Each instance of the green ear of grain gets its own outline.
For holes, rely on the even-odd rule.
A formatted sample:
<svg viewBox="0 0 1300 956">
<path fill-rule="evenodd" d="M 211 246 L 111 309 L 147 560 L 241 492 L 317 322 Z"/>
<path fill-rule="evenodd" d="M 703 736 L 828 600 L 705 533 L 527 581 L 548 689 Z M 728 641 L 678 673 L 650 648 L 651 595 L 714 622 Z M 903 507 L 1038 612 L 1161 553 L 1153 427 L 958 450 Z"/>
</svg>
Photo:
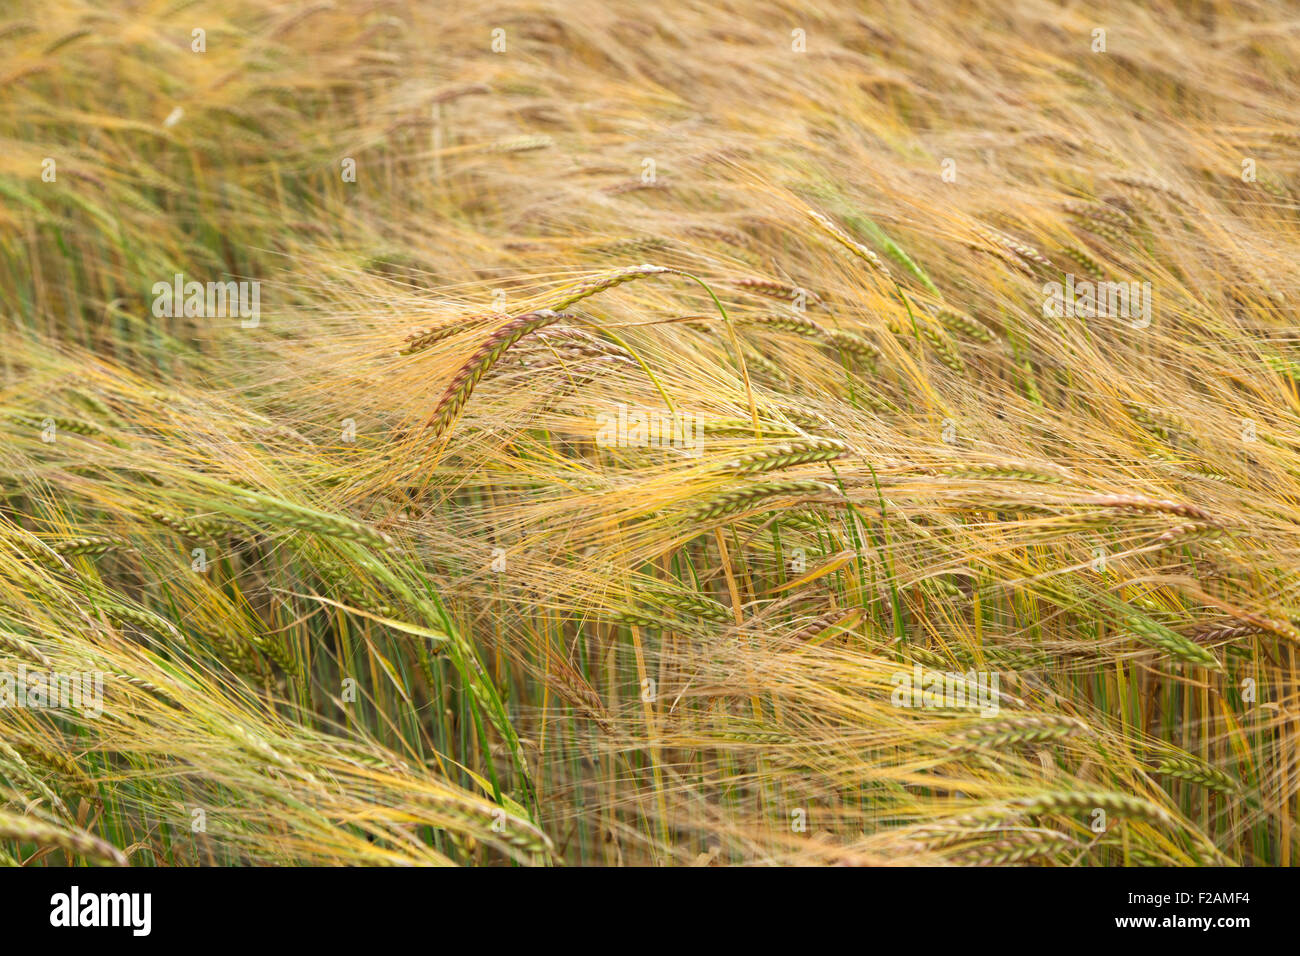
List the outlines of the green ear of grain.
<svg viewBox="0 0 1300 956">
<path fill-rule="evenodd" d="M 1195 643 L 1184 636 L 1152 620 L 1131 616 L 1128 621 L 1130 632 L 1139 642 L 1162 651 L 1170 656 L 1182 661 L 1207 667 L 1219 671 L 1223 670 L 1222 664 L 1209 650 Z"/>
<path fill-rule="evenodd" d="M 22 816 L 0 809 L 0 840 L 13 840 L 33 843 L 40 847 L 58 848 L 74 856 L 80 856 L 92 861 L 120 866 L 127 865 L 126 856 L 119 848 L 83 830 L 68 826 L 51 824 L 26 816 Z"/>
<path fill-rule="evenodd" d="M 1228 794 L 1239 794 L 1242 789 L 1240 783 L 1221 770 L 1187 757 L 1169 757 L 1160 761 L 1155 769 L 1155 773 L 1194 783 L 1213 791 Z"/>
</svg>

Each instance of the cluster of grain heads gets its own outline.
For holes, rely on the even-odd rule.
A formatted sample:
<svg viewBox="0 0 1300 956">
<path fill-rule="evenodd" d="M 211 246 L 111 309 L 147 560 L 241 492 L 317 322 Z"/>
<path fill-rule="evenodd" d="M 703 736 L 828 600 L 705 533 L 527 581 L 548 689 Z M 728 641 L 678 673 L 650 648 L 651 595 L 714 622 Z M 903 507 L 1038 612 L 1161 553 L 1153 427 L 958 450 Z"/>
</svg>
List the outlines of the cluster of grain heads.
<svg viewBox="0 0 1300 956">
<path fill-rule="evenodd" d="M 169 636 L 184 643 L 183 636 L 173 623 L 160 615 L 144 608 L 132 606 L 111 600 L 102 600 L 95 603 L 96 610 L 117 626 L 132 625 L 145 631 Z"/>
<path fill-rule="evenodd" d="M 65 752 L 39 743 L 29 737 L 15 736 L 10 741 L 13 747 L 29 765 L 34 765 L 47 771 L 57 777 L 62 785 L 76 795 L 90 801 L 96 800 L 99 796 L 94 782 L 85 772 L 80 764 Z M 44 666 L 49 667 L 50 663 L 46 660 Z"/>
<path fill-rule="evenodd" d="M 806 431 L 835 431 L 838 427 L 828 416 L 808 406 L 787 401 L 774 401 L 768 400 L 760 404 L 760 412 L 783 417 L 794 425 Z"/>
<path fill-rule="evenodd" d="M 1299 229 L 1268 184 L 1233 183 L 1237 148 L 1260 147 L 1262 177 L 1279 183 L 1300 137 L 1281 138 L 1287 57 L 1300 38 L 1270 30 L 1212 49 L 1206 63 L 1250 89 L 1198 103 L 1199 86 L 1173 90 L 1190 122 L 1169 122 L 1170 75 L 1105 56 L 1044 85 L 1040 69 L 1080 39 L 999 24 L 1001 70 L 954 96 L 934 96 L 933 41 L 963 36 L 964 5 L 829 12 L 791 84 L 785 44 L 709 43 L 705 28 L 666 44 L 643 9 L 592 47 L 579 12 L 510 30 L 511 55 L 485 59 L 481 16 L 443 22 L 411 3 L 375 20 L 377 51 L 340 15 L 271 37 L 290 55 L 267 58 L 256 9 L 222 30 L 222 58 L 247 38 L 256 95 L 167 126 L 167 216 L 158 217 L 158 184 L 122 162 L 137 134 L 88 122 L 97 142 L 37 187 L 37 159 L 77 144 L 27 143 L 37 118 L 130 115 L 95 75 L 118 75 L 113 29 L 41 68 L 71 74 L 12 83 L 11 142 L 25 170 L 0 169 L 25 257 L 0 271 L 0 298 L 18 309 L 6 343 L 0 541 L 0 668 L 93 666 L 107 678 L 107 720 L 0 709 L 0 807 L 48 826 L 74 821 L 141 862 L 545 862 L 552 836 L 565 863 L 710 861 L 742 865 L 868 858 L 981 865 L 1188 862 L 1197 824 L 1239 864 L 1295 860 L 1292 662 L 1300 601 L 1298 392 L 1300 355 L 1287 313 Z M 250 335 L 235 321 L 138 321 L 142 296 L 172 262 L 189 274 L 238 268 L 278 291 L 274 320 Z M 1064 272 L 1156 284 L 1159 320 L 1141 333 L 1042 310 L 1039 286 Z M 1000 675 L 999 710 L 891 707 L 890 672 Z M 1110 147 L 1146 136 L 1163 147 L 1143 159 L 1177 190 L 1108 167 Z M 871 35 L 886 96 L 850 96 L 861 28 Z M 328 130 L 362 152 L 356 179 L 319 163 Z M 1173 5 L 1145 5 L 1143 26 L 1190 50 L 1204 23 L 1170 35 Z M 401 76 L 434 48 L 433 72 L 494 80 L 421 89 Z M 174 69 L 175 89 L 136 90 L 125 106 L 204 101 Z M 723 33 L 773 39 L 770 15 L 735 7 Z M 964 152 L 959 131 L 980 125 L 1040 131 Z M 228 797 L 207 836 L 189 834 L 182 808 Z M 302 97 L 302 64 L 329 63 L 361 62 Z M 624 81 L 628 63 L 676 79 L 669 97 Z M 59 861 L 57 845 L 0 836 L 10 856 Z M 670 190 L 631 171 L 642 151 L 681 176 Z M 86 175 L 112 201 L 78 207 L 63 180 Z M 1103 142 L 1064 136 L 1060 117 L 1111 123 Z M 939 142 L 988 162 L 935 169 Z M 811 830 L 795 837 L 782 813 L 808 806 Z M 1099 809 L 1135 818 L 1104 833 L 1091 829 Z M 13 53 L 42 59 L 24 17 Z M 609 409 L 639 432 L 609 440 Z M 943 820 L 988 805 L 997 820 Z M 280 150 L 282 178 L 257 175 Z M 776 124 L 751 109 L 760 92 Z"/>
<path fill-rule="evenodd" d="M 583 675 L 561 654 L 551 653 L 548 658 L 547 669 L 552 679 L 550 686 L 581 715 L 592 721 L 602 730 L 607 733 L 612 732 L 613 726 L 607 709 L 603 700 Z"/>
<path fill-rule="evenodd" d="M 81 538 L 44 542 L 20 539 L 15 542 L 16 546 L 35 561 L 51 567 L 68 569 L 67 557 L 78 555 L 92 557 L 103 555 L 115 551 L 131 550 L 131 545 L 122 539 L 104 536 L 89 536 Z"/>
<path fill-rule="evenodd" d="M 689 616 L 718 623 L 729 623 L 733 621 L 733 615 L 729 608 L 712 599 L 683 590 L 653 587 L 642 590 L 646 597 L 658 604 Z"/>
<path fill-rule="evenodd" d="M 584 373 L 591 373 L 600 368 L 624 367 L 630 369 L 638 366 L 636 359 L 627 349 L 615 343 L 607 341 L 578 328 L 556 326 L 536 332 L 527 343 L 520 343 L 513 354 L 518 362 L 525 367 L 538 369 L 558 366 L 570 369 L 580 366 Z"/>
<path fill-rule="evenodd" d="M 6 777 L 10 785 L 17 788 L 25 794 L 33 791 L 50 806 L 62 820 L 73 820 L 72 814 L 62 797 L 49 786 L 43 775 L 36 772 L 16 749 L 4 741 L 0 739 L 0 773 Z"/>
<path fill-rule="evenodd" d="M 1068 201 L 1062 204 L 1062 209 L 1068 214 L 1077 218 L 1089 220 L 1097 220 L 1121 227 L 1133 227 L 1133 220 L 1124 210 L 1109 202 L 1092 203 L 1075 201 Z"/>
<path fill-rule="evenodd" d="M 104 429 L 92 423 L 80 420 L 54 416 L 44 417 L 38 417 L 20 414 L 5 413 L 4 417 L 13 422 L 39 432 L 52 426 L 59 432 L 67 432 L 87 437 L 103 437 L 107 434 Z"/>
<path fill-rule="evenodd" d="M 142 677 L 115 672 L 108 672 L 104 675 L 121 684 L 143 692 L 173 707 L 183 706 L 181 701 L 177 699 L 176 693 Z"/>
<path fill-rule="evenodd" d="M 484 151 L 490 153 L 512 153 L 532 151 L 549 148 L 555 144 L 551 136 L 542 134 L 512 137 L 498 140 L 483 147 Z"/>
<path fill-rule="evenodd" d="M 417 803 L 448 822 L 474 834 L 483 841 L 496 844 L 509 853 L 513 851 L 550 858 L 554 853 L 554 847 L 549 837 L 539 828 L 517 812 L 508 812 L 501 808 L 484 806 L 450 796 L 444 797 L 421 792 L 417 798 Z"/>
<path fill-rule="evenodd" d="M 758 729 L 752 729 L 742 726 L 730 726 L 726 729 L 717 731 L 710 734 L 714 738 L 725 741 L 731 741 L 772 746 L 795 743 L 798 739 L 792 735 Z"/>
<path fill-rule="evenodd" d="M 679 623 L 670 618 L 635 609 L 625 609 L 613 612 L 609 617 L 611 622 L 630 627 L 637 627 L 649 630 L 666 630 L 674 628 Z"/>
<path fill-rule="evenodd" d="M 1128 242 L 1128 236 L 1113 226 L 1098 220 L 1087 220 L 1081 223 L 1081 228 L 1087 231 L 1083 238 L 1099 248 L 1103 246 L 1097 239 L 1104 239 L 1111 247 L 1122 249 Z"/>
<path fill-rule="evenodd" d="M 1267 632 L 1282 638 L 1294 645 L 1300 646 L 1300 630 L 1290 621 L 1267 615 L 1254 612 L 1241 612 L 1240 615 L 1243 621 L 1250 624 L 1257 625 Z"/>
<path fill-rule="evenodd" d="M 755 429 L 752 419 L 730 418 L 707 420 L 701 424 L 702 433 L 708 436 L 723 438 L 755 438 Z M 800 432 L 795 428 L 771 421 L 760 421 L 760 429 L 761 437 L 790 438 L 798 436 Z"/>
<path fill-rule="evenodd" d="M 15 633 L 0 630 L 0 648 L 5 648 L 16 653 L 45 667 L 50 667 L 50 660 L 45 654 L 23 637 Z"/>
<path fill-rule="evenodd" d="M 1156 536 L 1155 542 L 1158 547 L 1178 547 L 1204 540 L 1213 540 L 1223 536 L 1225 532 L 1222 528 L 1208 526 L 1194 522 L 1190 522 L 1177 525 L 1162 532 Z"/>
<path fill-rule="evenodd" d="M 1183 192 L 1160 178 L 1143 174 L 1125 172 L 1111 175 L 1108 180 L 1145 192 L 1159 194 L 1175 201 L 1184 206 L 1190 205 L 1189 200 Z"/>
<path fill-rule="evenodd" d="M 1052 662 L 1060 663 L 1065 655 L 1059 652 L 1053 654 L 1040 650 L 1007 648 L 986 646 L 981 649 L 979 655 L 967 650 L 959 649 L 952 651 L 952 659 L 947 658 L 917 644 L 912 644 L 906 649 L 905 657 L 937 669 L 949 668 L 954 662 L 960 668 L 986 667 L 1002 672 L 1020 673 L 1040 668 Z M 967 597 L 959 588 L 946 589 L 937 588 L 949 599 Z"/>
<path fill-rule="evenodd" d="M 51 542 L 50 547 L 55 551 L 65 556 L 76 555 L 96 556 L 119 550 L 126 550 L 131 547 L 129 543 L 117 538 L 101 536 L 90 536 L 61 541 Z"/>
<path fill-rule="evenodd" d="M 334 591 L 356 608 L 386 618 L 395 618 L 400 613 L 394 606 L 373 596 L 370 590 L 364 586 L 363 580 L 351 571 L 326 560 L 321 560 L 316 565 L 322 577 L 328 581 Z"/>
<path fill-rule="evenodd" d="M 790 378 L 780 366 L 757 348 L 747 348 L 744 353 L 747 367 L 752 377 L 771 383 L 775 383 L 779 387 L 788 387 L 790 383 Z"/>
<path fill-rule="evenodd" d="M 1190 632 L 1187 636 L 1193 641 L 1203 644 L 1217 644 L 1232 641 L 1266 632 L 1266 628 L 1259 623 L 1243 621 L 1232 621 L 1234 622 L 1214 625 L 1203 625 Z"/>
<path fill-rule="evenodd" d="M 1169 444 L 1177 434 L 1187 432 L 1185 424 L 1165 411 L 1145 406 L 1133 401 L 1123 401 L 1123 405 L 1135 422 L 1152 435 Z"/>
<path fill-rule="evenodd" d="M 828 535 L 834 540 L 838 540 L 826 525 L 825 522 L 807 514 L 803 514 L 796 510 L 789 510 L 782 513 L 777 523 L 779 527 L 798 532 L 815 535 Z"/>
<path fill-rule="evenodd" d="M 877 362 L 883 361 L 884 357 L 879 348 L 863 336 L 853 332 L 839 329 L 826 329 L 824 335 L 829 345 L 838 349 L 843 353 L 862 362 L 872 369 L 876 367 Z"/>
<path fill-rule="evenodd" d="M 901 834 L 911 843 L 929 850 L 941 850 L 967 843 L 976 842 L 985 843 L 990 835 L 1021 832 L 1029 828 L 1009 829 L 1003 822 L 984 822 L 984 818 L 977 814 L 963 817 L 944 820 L 934 824 L 923 824 L 905 831 Z"/>
<path fill-rule="evenodd" d="M 647 235 L 645 236 L 633 236 L 593 243 L 589 247 L 592 252 L 613 255 L 625 255 L 633 253 L 650 252 L 661 252 L 673 246 L 671 240 L 659 236 Z"/>
</svg>

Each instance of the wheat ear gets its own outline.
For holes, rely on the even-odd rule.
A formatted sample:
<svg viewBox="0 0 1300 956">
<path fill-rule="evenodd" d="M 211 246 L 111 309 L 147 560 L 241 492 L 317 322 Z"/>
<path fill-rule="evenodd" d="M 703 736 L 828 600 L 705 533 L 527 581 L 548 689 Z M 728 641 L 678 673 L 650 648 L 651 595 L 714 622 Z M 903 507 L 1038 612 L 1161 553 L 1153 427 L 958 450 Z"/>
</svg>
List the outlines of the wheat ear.
<svg viewBox="0 0 1300 956">
<path fill-rule="evenodd" d="M 0 810 L 0 839 L 7 839 L 31 842 L 43 847 L 55 847 L 69 853 L 125 867 L 127 859 L 120 849 L 104 840 L 82 830 L 64 826 L 58 826 L 34 819 Z"/>
<path fill-rule="evenodd" d="M 833 495 L 838 497 L 840 493 L 835 487 L 824 482 L 808 479 L 756 483 L 724 493 L 693 510 L 690 516 L 695 521 L 707 521 L 746 510 L 769 498 L 818 495 Z"/>
<path fill-rule="evenodd" d="M 518 316 L 492 334 L 457 372 L 424 427 L 434 431 L 435 437 L 441 434 L 456 417 L 467 402 L 475 386 L 502 356 L 521 339 L 533 332 L 562 320 L 568 320 L 573 318 L 562 312 L 550 310 L 540 310 Z M 572 301 L 585 297 L 578 295 Z"/>
</svg>

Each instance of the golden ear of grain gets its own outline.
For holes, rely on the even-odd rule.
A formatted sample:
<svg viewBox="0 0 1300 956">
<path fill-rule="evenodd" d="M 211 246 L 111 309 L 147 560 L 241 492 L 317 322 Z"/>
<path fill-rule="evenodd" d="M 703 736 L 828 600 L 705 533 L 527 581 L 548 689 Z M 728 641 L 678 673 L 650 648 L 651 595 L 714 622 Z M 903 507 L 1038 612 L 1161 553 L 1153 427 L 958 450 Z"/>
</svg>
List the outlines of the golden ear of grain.
<svg viewBox="0 0 1300 956">
<path fill-rule="evenodd" d="M 550 308 L 555 312 L 560 312 L 582 300 L 625 283 L 655 275 L 674 274 L 676 270 L 649 264 L 636 265 L 602 275 L 581 284 L 558 299 Z"/>
<path fill-rule="evenodd" d="M 1059 471 L 1055 471 L 1043 466 L 1020 463 L 1013 464 L 987 463 L 969 463 L 939 469 L 939 473 L 949 477 L 965 479 L 1002 479 L 1054 484 L 1063 482 L 1066 476 Z"/>
<path fill-rule="evenodd" d="M 701 521 L 712 520 L 756 507 L 774 497 L 803 497 L 814 496 L 840 498 L 838 488 L 824 482 L 810 479 L 799 479 L 756 483 L 719 495 L 692 511 L 690 516 L 692 520 Z"/>
<path fill-rule="evenodd" d="M 801 295 L 809 304 L 819 305 L 822 301 L 821 297 L 811 290 L 768 279 L 756 278 L 742 278 L 735 281 L 735 285 L 740 289 L 768 297 L 793 302 L 798 301 Z"/>
<path fill-rule="evenodd" d="M 770 447 L 758 450 L 725 463 L 721 468 L 739 474 L 755 474 L 799 465 L 833 460 L 850 453 L 849 445 L 834 439 L 814 437 L 781 443 Z"/>
<path fill-rule="evenodd" d="M 501 357 L 518 341 L 531 333 L 560 321 L 573 320 L 572 316 L 554 310 L 541 310 L 516 317 L 495 331 L 460 368 L 447 388 L 434 411 L 425 423 L 425 428 L 432 430 L 434 437 L 440 436 L 456 417 L 467 402 L 476 385 Z M 573 301 L 594 293 L 588 292 Z"/>
<path fill-rule="evenodd" d="M 472 316 L 460 321 L 452 321 L 431 329 L 423 329 L 413 332 L 406 337 L 406 345 L 396 353 L 400 356 L 411 355 L 424 350 L 439 342 L 460 332 L 482 327 L 494 321 L 509 319 L 508 315 L 497 313 L 484 315 Z"/>
<path fill-rule="evenodd" d="M 887 279 L 892 280 L 892 274 L 875 252 L 853 238 L 844 230 L 825 215 L 815 210 L 810 209 L 805 212 L 809 219 L 839 244 L 855 256 L 866 262 L 877 272 Z"/>
</svg>

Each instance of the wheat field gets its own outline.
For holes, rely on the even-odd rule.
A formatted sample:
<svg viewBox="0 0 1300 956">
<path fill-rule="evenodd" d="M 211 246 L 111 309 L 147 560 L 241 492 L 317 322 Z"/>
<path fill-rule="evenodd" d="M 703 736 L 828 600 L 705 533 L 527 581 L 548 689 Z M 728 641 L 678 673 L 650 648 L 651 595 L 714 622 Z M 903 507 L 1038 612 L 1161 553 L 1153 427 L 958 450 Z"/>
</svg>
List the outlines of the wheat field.
<svg viewBox="0 0 1300 956">
<path fill-rule="evenodd" d="M 1300 775 L 1300 352 L 1293 304 L 1300 300 L 1300 9 L 1286 2 L 696 2 L 19 1 L 0 12 L 0 863 L 12 865 L 599 865 L 1291 866 Z"/>
</svg>

